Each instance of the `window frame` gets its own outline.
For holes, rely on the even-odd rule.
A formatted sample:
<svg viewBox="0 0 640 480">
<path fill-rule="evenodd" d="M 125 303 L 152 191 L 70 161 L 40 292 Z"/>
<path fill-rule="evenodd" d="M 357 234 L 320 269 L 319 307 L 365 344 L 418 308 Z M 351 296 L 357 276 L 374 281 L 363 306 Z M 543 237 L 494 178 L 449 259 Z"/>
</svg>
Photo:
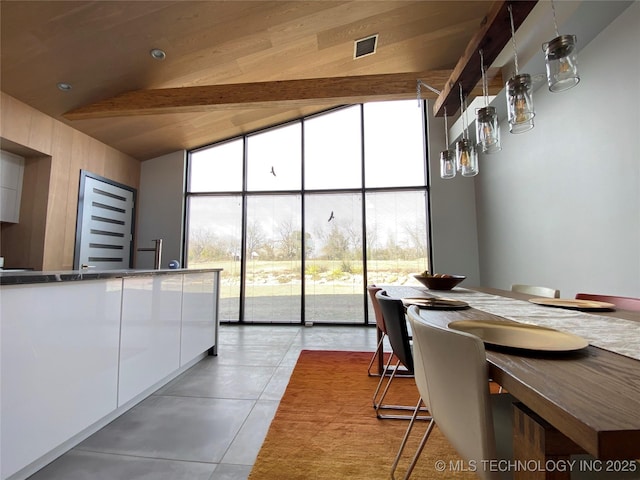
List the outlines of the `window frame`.
<svg viewBox="0 0 640 480">
<path fill-rule="evenodd" d="M 359 187 L 330 189 L 305 189 L 305 121 L 347 108 L 353 108 L 354 105 L 340 106 L 253 131 L 196 148 L 187 152 L 184 198 L 184 253 L 183 264 L 189 268 L 185 262 L 188 254 L 188 245 L 186 241 L 189 225 L 188 198 L 196 196 L 242 196 L 242 252 L 246 250 L 247 208 L 247 199 L 254 196 L 275 195 L 297 195 L 301 197 L 302 252 L 305 253 L 305 199 L 306 195 L 327 194 L 359 194 L 362 201 L 362 255 L 364 287 L 362 292 L 364 312 L 363 326 L 375 325 L 375 321 L 369 311 L 367 290 L 366 199 L 368 193 L 413 191 L 424 192 L 425 200 L 427 255 L 428 266 L 433 264 L 432 252 L 430 178 L 429 156 L 426 102 L 422 101 L 420 105 L 421 110 L 422 128 L 424 178 L 422 184 L 384 187 L 368 187 L 365 182 L 366 168 L 364 104 L 359 104 L 360 140 L 361 183 Z M 249 136 L 263 133 L 290 125 L 301 122 L 301 170 L 301 189 L 283 190 L 251 190 L 247 189 L 248 151 L 247 145 Z M 242 190 L 206 192 L 189 192 L 191 154 L 242 138 L 243 145 Z M 256 324 L 260 322 L 244 322 L 245 285 L 247 256 L 242 254 L 241 267 L 239 319 L 230 323 L 245 324 Z M 305 257 L 303 253 L 301 264 L 301 301 L 300 324 L 305 325 Z M 323 325 L 331 325 L 331 322 L 323 322 Z M 293 324 L 290 322 L 282 322 L 282 324 Z M 345 325 L 344 321 L 339 323 L 339 325 Z"/>
</svg>

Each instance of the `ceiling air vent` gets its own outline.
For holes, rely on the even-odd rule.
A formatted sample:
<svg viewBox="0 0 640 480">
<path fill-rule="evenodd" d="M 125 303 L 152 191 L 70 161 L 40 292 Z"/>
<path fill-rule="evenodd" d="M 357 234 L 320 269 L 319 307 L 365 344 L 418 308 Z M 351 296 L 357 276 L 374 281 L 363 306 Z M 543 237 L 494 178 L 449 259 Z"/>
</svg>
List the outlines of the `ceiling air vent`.
<svg viewBox="0 0 640 480">
<path fill-rule="evenodd" d="M 364 38 L 355 41 L 354 46 L 354 59 L 370 55 L 375 53 L 377 44 L 378 34 L 377 34 Z"/>
</svg>

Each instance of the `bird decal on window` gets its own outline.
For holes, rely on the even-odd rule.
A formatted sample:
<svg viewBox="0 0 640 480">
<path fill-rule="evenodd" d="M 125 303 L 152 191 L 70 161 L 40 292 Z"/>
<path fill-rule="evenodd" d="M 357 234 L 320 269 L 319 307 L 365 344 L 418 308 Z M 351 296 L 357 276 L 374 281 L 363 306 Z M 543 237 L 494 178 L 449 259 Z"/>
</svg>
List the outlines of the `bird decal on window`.
<svg viewBox="0 0 640 480">
<path fill-rule="evenodd" d="M 272 165 L 270 173 L 275 177 L 276 175 L 274 167 Z"/>
<path fill-rule="evenodd" d="M 334 218 L 334 213 L 332 210 L 329 218 L 328 221 L 328 222 L 332 221 L 335 217 Z"/>
</svg>

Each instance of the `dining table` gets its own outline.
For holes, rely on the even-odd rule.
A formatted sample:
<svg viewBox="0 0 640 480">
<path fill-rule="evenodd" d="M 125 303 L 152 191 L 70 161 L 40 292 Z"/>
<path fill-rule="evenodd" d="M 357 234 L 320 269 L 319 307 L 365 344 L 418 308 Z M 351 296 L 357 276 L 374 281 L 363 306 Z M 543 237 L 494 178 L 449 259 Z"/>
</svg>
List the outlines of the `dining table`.
<svg viewBox="0 0 640 480">
<path fill-rule="evenodd" d="M 445 327 L 456 321 L 517 322 L 552 329 L 587 340 L 582 348 L 559 350 L 511 348 L 507 345 L 485 344 L 489 377 L 515 398 L 513 413 L 513 463 L 508 465 L 516 480 L 569 479 L 572 470 L 615 473 L 640 472 L 640 464 L 634 459 L 640 459 L 640 312 L 612 309 L 596 309 L 589 311 L 534 304 L 530 295 L 493 288 L 455 288 L 449 291 L 437 291 L 417 286 L 384 286 L 388 294 L 397 298 L 436 297 L 468 303 L 468 308 L 460 309 L 420 308 L 420 315 L 425 321 Z M 581 463 L 572 462 L 571 458 L 579 458 Z"/>
</svg>

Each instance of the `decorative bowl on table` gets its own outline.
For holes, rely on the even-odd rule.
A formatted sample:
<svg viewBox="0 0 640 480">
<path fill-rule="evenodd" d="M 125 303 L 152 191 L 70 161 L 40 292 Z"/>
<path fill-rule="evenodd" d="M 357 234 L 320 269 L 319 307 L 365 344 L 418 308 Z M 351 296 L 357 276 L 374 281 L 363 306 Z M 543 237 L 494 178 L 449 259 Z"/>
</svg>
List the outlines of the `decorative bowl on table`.
<svg viewBox="0 0 640 480">
<path fill-rule="evenodd" d="M 423 273 L 421 274 L 414 275 L 415 278 L 429 289 L 434 290 L 451 290 L 465 279 L 467 276 L 458 275 L 440 274 L 426 275 Z"/>
</svg>

